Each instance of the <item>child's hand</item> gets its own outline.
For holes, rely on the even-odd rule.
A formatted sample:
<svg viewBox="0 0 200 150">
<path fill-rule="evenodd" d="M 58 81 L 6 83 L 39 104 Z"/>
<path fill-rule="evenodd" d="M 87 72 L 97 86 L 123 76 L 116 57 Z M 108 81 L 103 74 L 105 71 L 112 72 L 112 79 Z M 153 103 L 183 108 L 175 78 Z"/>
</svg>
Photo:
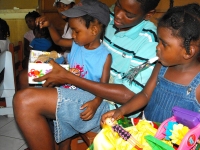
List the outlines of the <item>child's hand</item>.
<svg viewBox="0 0 200 150">
<path fill-rule="evenodd" d="M 89 101 L 82 105 L 80 109 L 85 109 L 85 111 L 84 111 L 80 114 L 80 118 L 83 120 L 88 120 L 92 119 L 96 111 L 100 104 L 98 100 L 92 99 L 94 100 Z"/>
<path fill-rule="evenodd" d="M 112 122 L 114 122 L 116 120 L 120 119 L 123 115 L 123 114 L 120 109 L 117 109 L 109 111 L 102 115 L 101 120 L 101 126 L 103 127 L 104 124 L 106 124 L 106 119 L 108 118 L 112 118 Z"/>
<path fill-rule="evenodd" d="M 51 24 L 47 17 L 43 16 L 36 18 L 35 22 L 38 27 L 38 24 L 40 28 L 47 27 L 49 27 Z"/>
</svg>

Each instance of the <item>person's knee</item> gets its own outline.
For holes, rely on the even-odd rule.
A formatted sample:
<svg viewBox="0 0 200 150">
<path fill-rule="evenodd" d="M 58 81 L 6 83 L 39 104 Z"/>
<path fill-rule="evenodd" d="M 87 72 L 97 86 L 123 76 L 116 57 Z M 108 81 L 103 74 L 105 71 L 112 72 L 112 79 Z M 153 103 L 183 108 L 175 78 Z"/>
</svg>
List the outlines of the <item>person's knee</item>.
<svg viewBox="0 0 200 150">
<path fill-rule="evenodd" d="M 29 88 L 22 90 L 21 90 L 15 93 L 13 100 L 13 107 L 14 111 L 24 109 L 29 109 L 29 108 L 31 105 L 31 99 L 33 92 L 32 94 L 32 89 L 27 89 Z"/>
</svg>

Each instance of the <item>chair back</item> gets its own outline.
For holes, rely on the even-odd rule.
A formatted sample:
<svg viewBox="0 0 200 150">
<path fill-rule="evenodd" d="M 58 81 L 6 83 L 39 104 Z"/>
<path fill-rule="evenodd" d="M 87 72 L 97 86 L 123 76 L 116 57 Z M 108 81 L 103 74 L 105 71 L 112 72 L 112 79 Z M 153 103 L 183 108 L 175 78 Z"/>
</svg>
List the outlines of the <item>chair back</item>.
<svg viewBox="0 0 200 150">
<path fill-rule="evenodd" d="M 9 49 L 12 54 L 12 58 L 13 68 L 14 75 L 15 87 L 16 85 L 16 78 L 19 73 L 23 68 L 22 69 L 23 54 L 23 48 L 22 41 L 20 41 L 19 40 L 18 45 L 15 45 L 12 43 L 9 44 Z"/>
<path fill-rule="evenodd" d="M 5 98 L 6 107 L 0 108 L 0 115 L 8 115 L 13 116 L 13 112 L 12 103 L 13 97 L 15 93 L 15 89 L 14 78 L 13 69 L 12 56 L 11 52 L 7 51 L 2 52 L 4 53 L 0 53 L 0 98 Z"/>
</svg>

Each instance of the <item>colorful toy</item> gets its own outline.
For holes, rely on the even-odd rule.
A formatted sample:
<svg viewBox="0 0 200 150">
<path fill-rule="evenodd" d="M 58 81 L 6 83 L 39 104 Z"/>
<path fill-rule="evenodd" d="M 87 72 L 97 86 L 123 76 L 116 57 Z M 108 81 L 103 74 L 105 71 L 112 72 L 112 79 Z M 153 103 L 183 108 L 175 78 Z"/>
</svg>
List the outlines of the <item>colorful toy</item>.
<svg viewBox="0 0 200 150">
<path fill-rule="evenodd" d="M 112 121 L 111 118 L 107 118 L 106 120 L 106 124 L 112 127 L 113 131 L 118 133 L 120 136 L 121 137 L 126 141 L 127 141 L 134 147 L 139 150 L 141 149 L 142 150 L 143 146 L 127 131 L 123 129 L 123 127 L 119 125 L 115 122 Z"/>
<path fill-rule="evenodd" d="M 171 123 L 170 122 L 174 125 L 172 126 L 176 125 L 176 129 L 174 131 L 175 136 L 173 133 L 169 136 L 170 139 L 170 137 L 174 140 L 175 144 L 179 144 L 177 150 L 190 150 L 195 147 L 199 140 L 200 134 L 200 113 L 195 112 L 178 107 L 174 107 L 173 109 L 173 114 L 175 115 L 166 120 L 162 123 L 158 129 L 157 133 L 156 133 L 155 137 L 161 140 L 168 136 L 166 130 L 169 126 L 167 125 Z M 180 135 L 177 139 L 176 135 Z M 182 136 L 181 138 L 180 136 L 181 134 Z M 181 124 L 183 125 L 178 125 Z M 188 126 L 188 130 L 187 128 Z"/>
<path fill-rule="evenodd" d="M 41 69 L 40 71 L 35 69 L 31 69 L 28 73 L 28 76 L 31 77 L 39 77 L 44 76 L 44 74 Z"/>
</svg>

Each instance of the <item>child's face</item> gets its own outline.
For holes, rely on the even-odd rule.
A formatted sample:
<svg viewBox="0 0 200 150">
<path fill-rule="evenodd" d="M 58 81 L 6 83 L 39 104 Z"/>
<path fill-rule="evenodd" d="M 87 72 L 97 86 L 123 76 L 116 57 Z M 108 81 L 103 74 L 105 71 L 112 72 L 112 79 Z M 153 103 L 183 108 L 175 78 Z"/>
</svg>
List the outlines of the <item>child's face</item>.
<svg viewBox="0 0 200 150">
<path fill-rule="evenodd" d="M 25 19 L 26 23 L 29 29 L 34 30 L 35 26 L 36 28 L 35 19 L 34 18 L 28 17 L 26 18 Z"/>
<path fill-rule="evenodd" d="M 70 18 L 69 21 L 69 25 L 72 30 L 72 37 L 74 40 L 74 42 L 81 46 L 84 46 L 90 43 L 96 36 L 95 37 L 92 33 L 91 24 L 90 27 L 88 29 L 86 28 L 85 23 L 81 18 Z"/>
<path fill-rule="evenodd" d="M 163 27 L 158 27 L 158 34 L 159 42 L 156 48 L 157 48 L 157 56 L 159 57 L 159 61 L 165 66 L 171 66 L 176 65 L 181 63 L 183 59 L 182 58 L 184 57 L 182 57 L 186 52 L 185 48 L 183 46 L 183 41 L 180 39 L 174 36 L 173 36 L 172 32 L 169 28 Z"/>
<path fill-rule="evenodd" d="M 134 26 L 135 26 L 145 19 L 145 14 L 141 8 L 141 3 L 137 2 L 137 0 L 117 0 L 115 5 L 114 12 L 114 23 L 117 28 L 121 30 L 119 31 L 124 31 L 129 29 Z"/>
<path fill-rule="evenodd" d="M 63 15 L 62 16 L 61 12 L 67 10 L 71 8 L 71 5 L 69 4 L 67 5 L 61 2 L 57 2 L 56 5 L 57 10 L 59 14 L 61 14 L 61 17 L 65 20 L 67 17 Z"/>
</svg>

